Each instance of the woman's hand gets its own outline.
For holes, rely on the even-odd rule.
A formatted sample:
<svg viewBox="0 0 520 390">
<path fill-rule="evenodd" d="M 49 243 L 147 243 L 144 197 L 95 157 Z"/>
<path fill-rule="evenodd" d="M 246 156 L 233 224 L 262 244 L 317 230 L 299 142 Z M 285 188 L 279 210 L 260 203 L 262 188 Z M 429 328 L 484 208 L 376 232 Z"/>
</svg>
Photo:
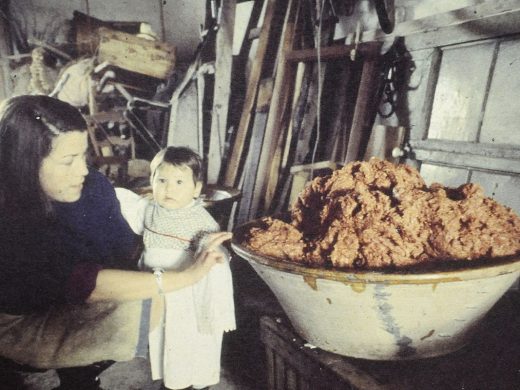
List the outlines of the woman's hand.
<svg viewBox="0 0 520 390">
<path fill-rule="evenodd" d="M 108 300 L 123 301 L 137 300 L 150 298 L 156 296 L 159 292 L 156 278 L 152 273 L 136 271 L 128 271 L 108 269 L 104 269 L 98 272 L 95 288 L 88 299 L 89 302 Z M 219 245 L 231 238 L 233 234 L 226 232 L 221 232 L 209 235 L 203 250 L 197 255 L 193 265 L 183 271 L 166 271 L 162 276 L 162 291 L 168 292 L 180 289 L 189 286 L 203 278 L 216 263 L 225 261 L 226 256 L 222 251 L 218 249 Z"/>
</svg>

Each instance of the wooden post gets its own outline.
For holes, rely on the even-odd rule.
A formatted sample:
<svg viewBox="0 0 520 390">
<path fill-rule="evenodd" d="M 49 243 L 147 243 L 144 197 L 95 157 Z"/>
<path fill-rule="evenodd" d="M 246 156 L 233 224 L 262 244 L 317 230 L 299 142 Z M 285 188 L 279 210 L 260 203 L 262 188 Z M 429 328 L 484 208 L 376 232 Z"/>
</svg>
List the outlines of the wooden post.
<svg viewBox="0 0 520 390">
<path fill-rule="evenodd" d="M 261 207 L 266 204 L 269 204 L 273 197 L 277 182 L 279 166 L 283 149 L 281 137 L 282 137 L 284 128 L 288 125 L 290 114 L 290 106 L 292 102 L 292 92 L 294 85 L 295 73 L 295 64 L 286 61 L 286 54 L 294 48 L 296 24 L 296 18 L 299 2 L 298 0 L 289 0 L 287 11 L 284 23 L 284 29 L 282 33 L 281 44 L 272 99 L 270 107 L 264 139 L 265 139 L 261 152 L 256 181 L 254 197 L 254 202 Z"/>
<path fill-rule="evenodd" d="M 273 80 L 271 78 L 262 80 L 259 87 L 258 98 L 255 115 L 246 163 L 244 168 L 243 175 L 242 194 L 236 223 L 239 225 L 246 222 L 250 219 L 256 217 L 258 206 L 258 197 L 255 197 L 256 180 L 258 173 L 260 154 L 264 140 L 264 135 L 267 121 L 267 117 L 271 100 L 273 88 Z"/>
<path fill-rule="evenodd" d="M 208 184 L 215 184 L 218 180 L 223 156 L 227 125 L 231 84 L 233 36 L 236 4 L 236 0 L 222 0 L 221 17 L 218 33 L 217 31 L 216 44 L 215 79 L 213 103 L 211 129 L 209 144 L 208 158 L 207 179 Z"/>
<path fill-rule="evenodd" d="M 370 112 L 373 108 L 373 103 L 372 99 L 377 88 L 378 77 L 377 77 L 380 64 L 378 59 L 368 58 L 363 61 L 362 73 L 356 100 L 354 115 L 348 143 L 347 150 L 344 162 L 347 163 L 361 158 L 360 149 L 363 133 L 371 123 L 367 123 Z"/>
<path fill-rule="evenodd" d="M 234 187 L 238 178 L 243 152 L 249 132 L 250 123 L 252 118 L 252 113 L 255 105 L 259 82 L 261 78 L 264 60 L 271 38 L 271 34 L 273 26 L 272 22 L 275 16 L 275 7 L 278 0 L 266 0 L 267 4 L 264 19 L 256 53 L 252 66 L 250 77 L 243 107 L 242 114 L 232 150 L 224 180 L 224 185 Z"/>
<path fill-rule="evenodd" d="M 9 78 L 9 66 L 7 61 L 2 60 L 0 63 L 0 83 L 1 87 L 0 92 L 0 100 L 3 100 L 11 95 L 11 90 L 10 86 L 8 82 Z M 10 37 L 7 23 L 5 19 L 0 18 L 0 57 L 5 57 L 11 54 L 8 44 Z"/>
</svg>

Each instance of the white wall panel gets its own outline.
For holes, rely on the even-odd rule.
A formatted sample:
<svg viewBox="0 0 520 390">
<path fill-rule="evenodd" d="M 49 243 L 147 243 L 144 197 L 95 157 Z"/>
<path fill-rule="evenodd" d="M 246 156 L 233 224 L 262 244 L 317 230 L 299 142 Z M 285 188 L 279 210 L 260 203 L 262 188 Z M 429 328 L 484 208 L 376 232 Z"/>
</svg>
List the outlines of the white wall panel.
<svg viewBox="0 0 520 390">
<path fill-rule="evenodd" d="M 442 61 L 435 93 L 434 101 L 429 130 L 428 138 L 464 141 L 476 141 L 478 130 L 480 126 L 481 112 L 486 91 L 489 72 L 492 61 L 495 44 L 490 42 L 482 44 L 443 49 Z"/>
<path fill-rule="evenodd" d="M 520 40 L 502 42 L 499 47 L 498 55 L 488 97 L 486 108 L 481 131 L 480 142 L 515 145 L 520 145 L 520 128 L 519 124 L 520 106 L 520 100 L 519 96 L 520 86 Z"/>
<path fill-rule="evenodd" d="M 177 47 L 177 52 L 179 60 L 183 62 L 191 62 L 192 57 L 200 41 L 200 26 L 204 23 L 205 15 L 205 0 L 163 0 L 164 8 L 165 30 L 165 40 L 173 44 Z"/>
<path fill-rule="evenodd" d="M 491 197 L 500 203 L 506 205 L 514 210 L 520 215 L 520 177 L 516 176 L 501 175 L 499 174 L 475 171 L 472 175 L 471 181 L 480 184 L 484 189 L 486 195 Z"/>
<path fill-rule="evenodd" d="M 57 0 L 18 0 L 10 2 L 10 6 L 11 12 L 14 16 L 16 21 L 22 32 L 26 37 L 39 39 L 51 43 L 61 44 L 67 42 L 67 36 L 69 29 L 69 22 L 72 18 L 74 9 L 85 13 L 85 0 L 73 0 L 69 1 Z"/>
<path fill-rule="evenodd" d="M 160 7 L 158 1 L 154 0 L 149 0 L 145 1 L 139 0 L 114 0 L 110 1 L 102 0 L 88 0 L 90 15 L 101 20 L 120 21 L 143 22 L 149 23 L 156 34 L 160 39 L 161 35 Z"/>
<path fill-rule="evenodd" d="M 449 187 L 457 187 L 467 182 L 468 178 L 469 171 L 465 169 L 435 165 L 424 163 L 421 166 L 420 171 L 421 175 L 425 181 L 428 186 L 435 182 L 443 185 Z"/>
</svg>

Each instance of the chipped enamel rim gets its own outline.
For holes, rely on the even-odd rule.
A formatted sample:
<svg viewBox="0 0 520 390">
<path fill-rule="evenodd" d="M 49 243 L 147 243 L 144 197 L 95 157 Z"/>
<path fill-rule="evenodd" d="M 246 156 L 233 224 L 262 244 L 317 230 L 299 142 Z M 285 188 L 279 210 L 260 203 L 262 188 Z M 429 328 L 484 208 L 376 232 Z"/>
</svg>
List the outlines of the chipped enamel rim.
<svg viewBox="0 0 520 390">
<path fill-rule="evenodd" d="M 258 224 L 259 220 L 255 220 L 239 226 L 234 231 L 231 247 L 236 254 L 251 263 L 255 263 L 281 271 L 302 276 L 308 281 L 322 279 L 350 283 L 370 284 L 374 283 L 395 284 L 432 284 L 489 278 L 517 272 L 520 274 L 520 257 L 516 256 L 504 259 L 499 259 L 492 262 L 479 262 L 478 266 L 464 267 L 448 270 L 430 271 L 423 273 L 414 270 L 407 272 L 352 271 L 336 270 L 314 267 L 310 267 L 264 255 L 254 252 L 242 245 L 238 238 L 252 227 Z"/>
</svg>

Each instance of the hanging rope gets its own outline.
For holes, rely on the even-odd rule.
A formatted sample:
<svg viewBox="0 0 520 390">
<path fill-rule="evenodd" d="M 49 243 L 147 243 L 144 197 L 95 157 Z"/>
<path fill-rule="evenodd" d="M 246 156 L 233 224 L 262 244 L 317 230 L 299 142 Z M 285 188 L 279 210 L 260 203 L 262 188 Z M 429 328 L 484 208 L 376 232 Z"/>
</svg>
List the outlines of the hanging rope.
<svg viewBox="0 0 520 390">
<path fill-rule="evenodd" d="M 321 135 L 321 98 L 323 86 L 322 82 L 321 49 L 321 35 L 323 20 L 325 1 L 326 0 L 322 0 L 320 5 L 318 26 L 316 35 L 315 40 L 315 45 L 317 49 L 318 90 L 317 105 L 316 130 L 316 137 L 313 149 L 311 160 L 311 166 L 310 177 L 312 180 L 314 173 L 314 166 L 318 145 L 320 141 Z"/>
<path fill-rule="evenodd" d="M 44 64 L 44 57 L 45 49 L 41 47 L 36 47 L 31 53 L 32 61 L 30 67 L 31 80 L 30 81 L 30 87 L 32 92 L 42 94 L 49 94 L 52 90 L 54 86 L 55 76 L 56 75 L 52 75 L 52 70 Z"/>
</svg>

